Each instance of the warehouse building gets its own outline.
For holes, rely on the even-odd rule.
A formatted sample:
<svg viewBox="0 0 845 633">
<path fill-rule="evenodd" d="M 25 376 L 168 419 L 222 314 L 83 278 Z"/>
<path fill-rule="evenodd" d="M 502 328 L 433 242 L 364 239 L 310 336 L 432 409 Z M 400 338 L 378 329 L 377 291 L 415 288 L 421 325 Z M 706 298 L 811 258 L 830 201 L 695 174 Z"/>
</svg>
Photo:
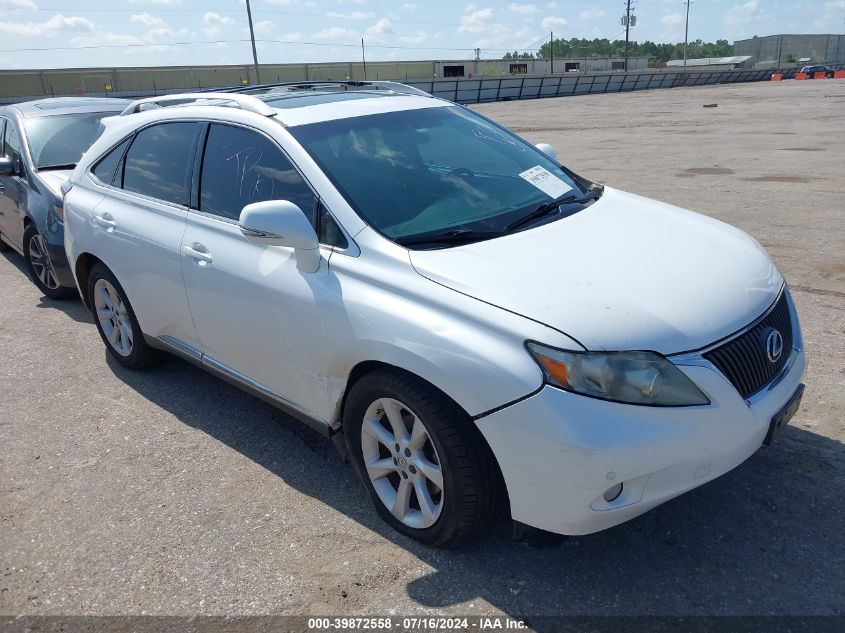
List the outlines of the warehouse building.
<svg viewBox="0 0 845 633">
<path fill-rule="evenodd" d="M 830 64 L 845 63 L 845 35 L 821 34 L 779 34 L 734 41 L 734 55 L 745 55 L 753 57 L 756 61 L 755 68 L 777 68 L 800 63 L 825 63 Z"/>
<path fill-rule="evenodd" d="M 137 96 L 187 90 L 288 81 L 339 80 L 388 80 L 407 81 L 457 77 L 498 77 L 514 75 L 543 75 L 552 73 L 551 60 L 519 60 L 419 61 L 402 62 L 334 63 L 259 65 L 259 79 L 252 65 L 96 68 L 26 70 L 0 70 L 0 100 L 35 98 L 44 96 L 85 95 Z M 624 69 L 624 59 L 608 58 L 555 59 L 554 74 L 569 72 L 598 72 Z M 629 70 L 648 68 L 648 58 L 629 59 Z"/>
</svg>

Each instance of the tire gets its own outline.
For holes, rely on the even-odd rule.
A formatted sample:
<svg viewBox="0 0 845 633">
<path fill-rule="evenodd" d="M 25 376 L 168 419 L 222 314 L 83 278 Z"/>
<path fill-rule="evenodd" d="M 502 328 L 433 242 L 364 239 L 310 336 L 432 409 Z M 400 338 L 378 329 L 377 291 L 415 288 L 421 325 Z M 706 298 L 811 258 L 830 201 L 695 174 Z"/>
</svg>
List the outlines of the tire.
<svg viewBox="0 0 845 633">
<path fill-rule="evenodd" d="M 143 369 L 155 363 L 159 358 L 159 352 L 148 345 L 145 340 L 132 307 L 123 289 L 111 271 L 102 262 L 92 266 L 87 283 L 88 302 L 96 325 L 106 347 L 116 361 L 129 369 Z"/>
<path fill-rule="evenodd" d="M 343 420 L 348 453 L 380 516 L 394 529 L 425 544 L 436 546 L 456 546 L 476 534 L 490 522 L 496 512 L 502 488 L 501 477 L 493 455 L 481 434 L 467 414 L 441 392 L 418 377 L 400 370 L 382 369 L 365 375 L 353 385 L 347 397 Z M 388 414 L 405 427 L 399 442 L 395 442 L 396 432 Z M 387 504 L 399 508 L 395 514 Z M 407 493 L 400 496 L 400 488 Z"/>
<path fill-rule="evenodd" d="M 77 289 L 60 285 L 54 271 L 53 266 L 46 248 L 46 244 L 42 236 L 34 225 L 29 225 L 24 233 L 23 244 L 23 251 L 26 264 L 33 282 L 44 295 L 51 299 L 58 300 L 69 299 L 78 296 Z"/>
</svg>

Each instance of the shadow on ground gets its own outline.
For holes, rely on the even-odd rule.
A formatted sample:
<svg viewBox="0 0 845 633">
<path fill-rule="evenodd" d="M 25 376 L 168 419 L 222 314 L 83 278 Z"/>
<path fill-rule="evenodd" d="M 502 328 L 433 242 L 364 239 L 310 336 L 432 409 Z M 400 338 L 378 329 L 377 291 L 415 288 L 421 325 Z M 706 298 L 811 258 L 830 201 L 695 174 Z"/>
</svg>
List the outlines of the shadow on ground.
<svg viewBox="0 0 845 633">
<path fill-rule="evenodd" d="M 419 557 L 437 571 L 408 583 L 407 595 L 421 605 L 441 609 L 482 598 L 510 615 L 599 614 L 845 614 L 845 565 L 843 483 L 845 445 L 825 437 L 790 426 L 774 446 L 764 448 L 734 471 L 631 522 L 597 534 L 571 538 L 555 549 L 535 549 L 510 539 L 510 523 L 504 519 L 465 549 L 445 551 L 427 548 L 390 530 L 379 520 L 350 466 L 342 464 L 329 440 L 256 399 L 181 360 L 170 358 L 149 372 L 130 372 L 108 358 L 111 369 L 120 379 L 183 422 L 214 437 L 270 471 L 296 489 L 332 507 Z"/>
</svg>

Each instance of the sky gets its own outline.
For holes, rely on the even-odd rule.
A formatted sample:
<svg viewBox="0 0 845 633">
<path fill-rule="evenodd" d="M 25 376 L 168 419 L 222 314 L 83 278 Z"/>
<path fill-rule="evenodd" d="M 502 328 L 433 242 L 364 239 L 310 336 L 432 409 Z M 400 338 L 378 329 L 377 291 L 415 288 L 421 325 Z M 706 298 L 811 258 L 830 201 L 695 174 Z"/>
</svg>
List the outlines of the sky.
<svg viewBox="0 0 845 633">
<path fill-rule="evenodd" d="M 555 37 L 625 38 L 620 19 L 624 12 L 625 0 L 522 0 L 518 2 L 483 0 L 466 4 L 450 0 L 250 0 L 260 63 L 347 61 L 360 59 L 361 37 L 365 42 L 367 60 L 472 59 L 473 49 L 480 48 L 482 58 L 499 58 L 508 50 L 536 50 L 554 30 Z M 252 62 L 245 0 L 0 0 L 0 69 L 221 64 L 243 64 Z M 845 33 L 845 0 L 693 0 L 690 9 L 690 40 L 736 39 L 776 33 Z M 684 0 L 631 0 L 638 26 L 632 28 L 631 39 L 673 42 L 684 41 Z"/>
</svg>

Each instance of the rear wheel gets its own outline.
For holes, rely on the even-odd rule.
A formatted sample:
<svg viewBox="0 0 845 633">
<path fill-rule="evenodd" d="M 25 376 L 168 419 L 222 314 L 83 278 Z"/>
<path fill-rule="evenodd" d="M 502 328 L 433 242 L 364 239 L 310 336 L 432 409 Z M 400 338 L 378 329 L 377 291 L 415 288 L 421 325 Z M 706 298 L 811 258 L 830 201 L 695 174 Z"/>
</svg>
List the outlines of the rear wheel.
<svg viewBox="0 0 845 633">
<path fill-rule="evenodd" d="M 34 225 L 29 225 L 24 234 L 23 246 L 25 260 L 32 279 L 35 284 L 43 294 L 49 298 L 58 300 L 71 298 L 77 295 L 76 289 L 60 285 L 49 256 L 46 243 L 43 237 Z"/>
<path fill-rule="evenodd" d="M 88 281 L 88 290 L 89 304 L 98 330 L 108 350 L 121 365 L 131 369 L 142 369 L 154 363 L 158 358 L 158 352 L 146 343 L 131 305 L 118 281 L 104 264 L 96 264 L 91 270 Z"/>
<path fill-rule="evenodd" d="M 361 378 L 350 390 L 344 412 L 344 428 L 349 454 L 377 510 L 384 520 L 398 531 L 430 545 L 449 546 L 458 544 L 477 533 L 491 520 L 497 506 L 500 480 L 492 454 L 469 416 L 438 390 L 415 376 L 396 370 L 378 370 Z"/>
</svg>

